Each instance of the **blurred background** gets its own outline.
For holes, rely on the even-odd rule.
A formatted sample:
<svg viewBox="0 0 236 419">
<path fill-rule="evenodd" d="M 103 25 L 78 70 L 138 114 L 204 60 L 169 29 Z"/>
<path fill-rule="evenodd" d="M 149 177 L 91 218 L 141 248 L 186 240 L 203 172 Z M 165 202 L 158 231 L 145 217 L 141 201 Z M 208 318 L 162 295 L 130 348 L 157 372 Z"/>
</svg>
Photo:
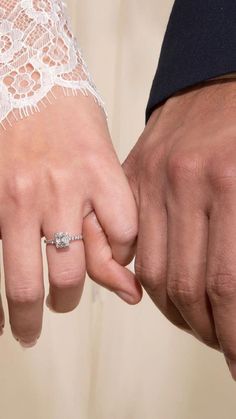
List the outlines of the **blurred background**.
<svg viewBox="0 0 236 419">
<path fill-rule="evenodd" d="M 96 286 L 88 279 L 82 300 L 78 309 L 68 315 L 58 315 L 45 310 L 43 331 L 37 347 L 23 350 L 11 336 L 7 317 L 5 331 L 0 341 L 0 419 L 7 419 L 223 419 L 235 419 L 236 403 L 235 385 L 231 379 L 223 359 L 218 353 L 203 346 L 190 336 L 179 331 L 162 316 L 146 295 L 140 305 L 133 307 L 127 306 L 114 295 Z M 121 161 L 125 158 L 143 129 L 146 104 L 157 63 L 163 37 L 173 0 L 98 0 L 67 0 L 71 14 L 74 28 L 93 77 L 106 103 L 113 140 Z M 47 273 L 45 264 L 45 278 Z"/>
</svg>

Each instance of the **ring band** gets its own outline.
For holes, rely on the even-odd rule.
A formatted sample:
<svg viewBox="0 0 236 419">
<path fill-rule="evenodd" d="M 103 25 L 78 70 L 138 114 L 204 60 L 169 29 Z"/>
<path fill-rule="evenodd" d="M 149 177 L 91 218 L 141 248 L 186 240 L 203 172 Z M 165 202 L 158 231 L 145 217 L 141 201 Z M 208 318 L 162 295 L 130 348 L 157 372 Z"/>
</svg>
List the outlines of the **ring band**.
<svg viewBox="0 0 236 419">
<path fill-rule="evenodd" d="M 56 248 L 64 248 L 69 246 L 71 241 L 78 241 L 83 240 L 83 238 L 82 234 L 72 235 L 66 232 L 57 232 L 55 233 L 54 234 L 54 238 L 52 239 L 44 239 L 44 243 L 48 244 L 52 244 L 56 246 Z"/>
</svg>

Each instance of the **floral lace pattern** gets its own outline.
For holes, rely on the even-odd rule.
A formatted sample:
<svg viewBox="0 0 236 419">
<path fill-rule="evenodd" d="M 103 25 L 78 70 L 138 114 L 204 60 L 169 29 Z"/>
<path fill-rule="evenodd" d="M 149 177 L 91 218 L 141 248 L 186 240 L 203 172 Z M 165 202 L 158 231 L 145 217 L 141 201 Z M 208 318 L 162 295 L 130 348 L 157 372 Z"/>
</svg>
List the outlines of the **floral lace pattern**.
<svg viewBox="0 0 236 419">
<path fill-rule="evenodd" d="M 63 0 L 0 0 L 0 123 L 4 129 L 10 113 L 18 120 L 15 109 L 20 118 L 39 110 L 38 104 L 45 98 L 49 100 L 48 95 L 54 86 L 61 86 L 65 95 L 77 94 L 79 91 L 86 95 L 91 94 L 102 108 L 103 103 L 89 74 L 76 40 L 72 33 L 69 19 L 66 12 L 66 6 Z"/>
</svg>

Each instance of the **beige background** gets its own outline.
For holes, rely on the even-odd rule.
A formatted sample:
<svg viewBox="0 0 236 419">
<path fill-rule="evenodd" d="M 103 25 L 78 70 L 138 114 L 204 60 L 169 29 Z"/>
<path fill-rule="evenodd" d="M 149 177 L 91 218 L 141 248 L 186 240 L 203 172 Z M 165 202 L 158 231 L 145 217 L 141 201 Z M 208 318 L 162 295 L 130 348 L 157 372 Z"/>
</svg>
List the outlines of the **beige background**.
<svg viewBox="0 0 236 419">
<path fill-rule="evenodd" d="M 201 345 L 169 324 L 146 296 L 141 304 L 135 307 L 126 306 L 114 296 L 94 285 L 88 280 L 80 307 L 71 314 L 61 316 L 45 311 L 43 333 L 36 348 L 24 351 L 12 338 L 8 326 L 0 342 L 0 419 L 210 419 L 235 418 L 236 407 L 235 386 L 231 380 L 221 356 Z M 173 0 L 98 0 L 70 0 L 69 4 L 73 17 L 73 23 L 93 75 L 106 101 L 113 139 L 121 160 L 126 156 L 144 126 L 144 111 L 165 27 Z"/>
</svg>

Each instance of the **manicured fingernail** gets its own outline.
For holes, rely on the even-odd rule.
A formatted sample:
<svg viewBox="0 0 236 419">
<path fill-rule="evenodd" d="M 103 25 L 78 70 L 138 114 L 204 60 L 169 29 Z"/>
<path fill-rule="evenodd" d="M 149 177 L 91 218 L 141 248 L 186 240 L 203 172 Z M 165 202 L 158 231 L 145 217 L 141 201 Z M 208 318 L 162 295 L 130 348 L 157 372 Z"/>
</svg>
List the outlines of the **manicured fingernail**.
<svg viewBox="0 0 236 419">
<path fill-rule="evenodd" d="M 234 361 L 232 361 L 227 359 L 226 361 L 230 370 L 232 377 L 236 382 L 236 362 Z"/>
<path fill-rule="evenodd" d="M 37 341 L 37 338 L 35 341 L 29 342 L 25 342 L 21 340 L 19 340 L 20 345 L 24 348 L 30 348 L 36 345 Z"/>
<path fill-rule="evenodd" d="M 37 342 L 39 338 L 39 335 L 34 341 L 28 342 L 23 341 L 13 334 L 13 336 L 20 345 L 24 348 L 30 348 L 36 345 Z"/>
<path fill-rule="evenodd" d="M 55 311 L 52 307 L 51 303 L 51 299 L 49 295 L 48 295 L 46 299 L 46 305 L 49 309 L 51 312 L 55 313 Z"/>
</svg>

